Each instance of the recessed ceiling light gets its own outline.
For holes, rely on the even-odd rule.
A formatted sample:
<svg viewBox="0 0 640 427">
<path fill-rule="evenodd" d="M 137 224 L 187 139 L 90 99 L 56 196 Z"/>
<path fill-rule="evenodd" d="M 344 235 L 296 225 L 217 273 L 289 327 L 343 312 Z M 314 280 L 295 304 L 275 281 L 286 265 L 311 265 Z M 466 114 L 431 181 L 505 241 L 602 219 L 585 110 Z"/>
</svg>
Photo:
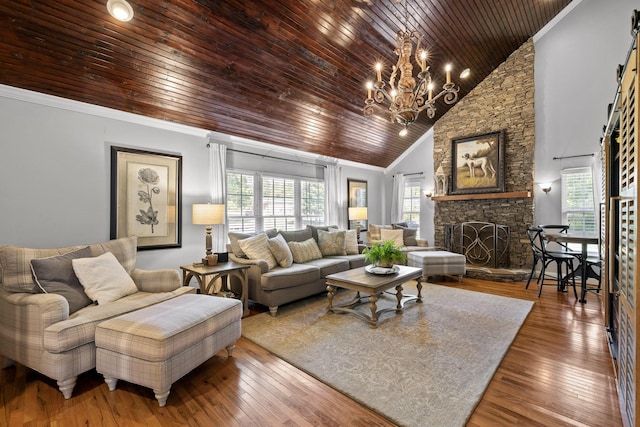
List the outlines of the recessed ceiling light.
<svg viewBox="0 0 640 427">
<path fill-rule="evenodd" d="M 461 78 L 463 79 L 468 77 L 470 74 L 470 70 L 468 67 L 461 72 L 460 77 Z"/>
<path fill-rule="evenodd" d="M 108 13 L 116 19 L 123 22 L 129 22 L 133 17 L 134 13 L 133 9 L 129 3 L 125 0 L 108 0 L 107 5 Z"/>
</svg>

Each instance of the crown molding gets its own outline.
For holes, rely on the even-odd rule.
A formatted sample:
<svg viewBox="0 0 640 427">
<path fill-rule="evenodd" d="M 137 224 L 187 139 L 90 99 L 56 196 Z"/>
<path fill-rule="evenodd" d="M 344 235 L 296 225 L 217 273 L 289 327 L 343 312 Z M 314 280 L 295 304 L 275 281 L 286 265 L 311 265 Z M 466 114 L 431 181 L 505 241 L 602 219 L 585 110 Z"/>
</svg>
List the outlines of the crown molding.
<svg viewBox="0 0 640 427">
<path fill-rule="evenodd" d="M 248 150 L 284 155 L 305 159 L 305 161 L 314 160 L 327 164 L 332 163 L 364 169 L 368 169 L 382 172 L 385 168 L 340 159 L 336 159 L 310 153 L 269 144 L 208 130 L 180 124 L 163 120 L 95 105 L 29 90 L 0 84 L 0 97 L 6 98 L 69 111 L 146 126 L 158 129 L 200 137 L 222 143 L 244 147 Z"/>
</svg>

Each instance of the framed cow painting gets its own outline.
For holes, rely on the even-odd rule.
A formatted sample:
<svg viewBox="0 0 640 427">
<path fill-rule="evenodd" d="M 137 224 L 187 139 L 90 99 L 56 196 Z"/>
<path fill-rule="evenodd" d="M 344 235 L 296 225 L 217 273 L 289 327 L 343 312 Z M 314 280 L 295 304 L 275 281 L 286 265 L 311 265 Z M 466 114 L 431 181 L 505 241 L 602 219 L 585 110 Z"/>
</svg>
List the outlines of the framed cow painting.
<svg viewBox="0 0 640 427">
<path fill-rule="evenodd" d="M 468 194 L 505 192 L 505 150 L 504 146 L 505 142 L 504 131 L 499 131 L 481 135 L 452 139 L 451 157 L 452 180 L 449 194 Z"/>
</svg>

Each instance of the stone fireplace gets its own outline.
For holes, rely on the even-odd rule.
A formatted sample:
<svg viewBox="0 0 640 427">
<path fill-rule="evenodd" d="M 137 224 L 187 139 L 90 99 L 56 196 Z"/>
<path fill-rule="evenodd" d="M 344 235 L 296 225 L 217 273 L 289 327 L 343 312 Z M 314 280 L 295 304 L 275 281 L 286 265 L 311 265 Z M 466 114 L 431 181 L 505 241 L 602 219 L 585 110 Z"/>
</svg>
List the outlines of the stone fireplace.
<svg viewBox="0 0 640 427">
<path fill-rule="evenodd" d="M 531 268 L 532 256 L 525 230 L 533 223 L 534 205 L 533 197 L 535 146 L 534 97 L 534 41 L 530 40 L 524 44 L 440 119 L 434 124 L 434 170 L 441 164 L 446 175 L 451 176 L 451 165 L 452 139 L 505 130 L 505 193 L 458 195 L 454 197 L 434 197 L 435 244 L 447 248 L 447 228 L 453 224 L 461 224 L 476 221 L 503 225 L 509 231 L 510 241 L 505 255 L 500 261 L 500 267 L 514 269 Z"/>
</svg>

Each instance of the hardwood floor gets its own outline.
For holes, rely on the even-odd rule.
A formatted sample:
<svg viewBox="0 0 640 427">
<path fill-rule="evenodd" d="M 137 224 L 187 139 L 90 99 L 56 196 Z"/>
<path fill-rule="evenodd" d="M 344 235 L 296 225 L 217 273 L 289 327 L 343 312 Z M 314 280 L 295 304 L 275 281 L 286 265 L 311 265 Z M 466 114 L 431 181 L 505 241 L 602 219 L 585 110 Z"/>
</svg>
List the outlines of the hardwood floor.
<svg viewBox="0 0 640 427">
<path fill-rule="evenodd" d="M 94 370 L 79 377 L 72 400 L 64 400 L 53 381 L 20 365 L 0 370 L 0 426 L 281 426 L 394 426 L 389 421 L 244 339 L 240 339 L 231 359 L 220 353 L 173 385 L 166 407 L 159 408 L 151 390 L 119 381 L 117 391 L 110 392 L 100 376 Z M 535 285 L 525 292 L 523 283 L 506 283 L 464 279 L 462 283 L 448 281 L 439 283 L 449 286 L 534 301 L 535 305 L 509 350 L 467 426 L 621 426 L 612 366 L 606 343 L 600 297 L 590 293 L 585 304 L 577 303 L 571 293 L 557 293 L 552 286 L 546 286 L 539 300 Z"/>
</svg>

